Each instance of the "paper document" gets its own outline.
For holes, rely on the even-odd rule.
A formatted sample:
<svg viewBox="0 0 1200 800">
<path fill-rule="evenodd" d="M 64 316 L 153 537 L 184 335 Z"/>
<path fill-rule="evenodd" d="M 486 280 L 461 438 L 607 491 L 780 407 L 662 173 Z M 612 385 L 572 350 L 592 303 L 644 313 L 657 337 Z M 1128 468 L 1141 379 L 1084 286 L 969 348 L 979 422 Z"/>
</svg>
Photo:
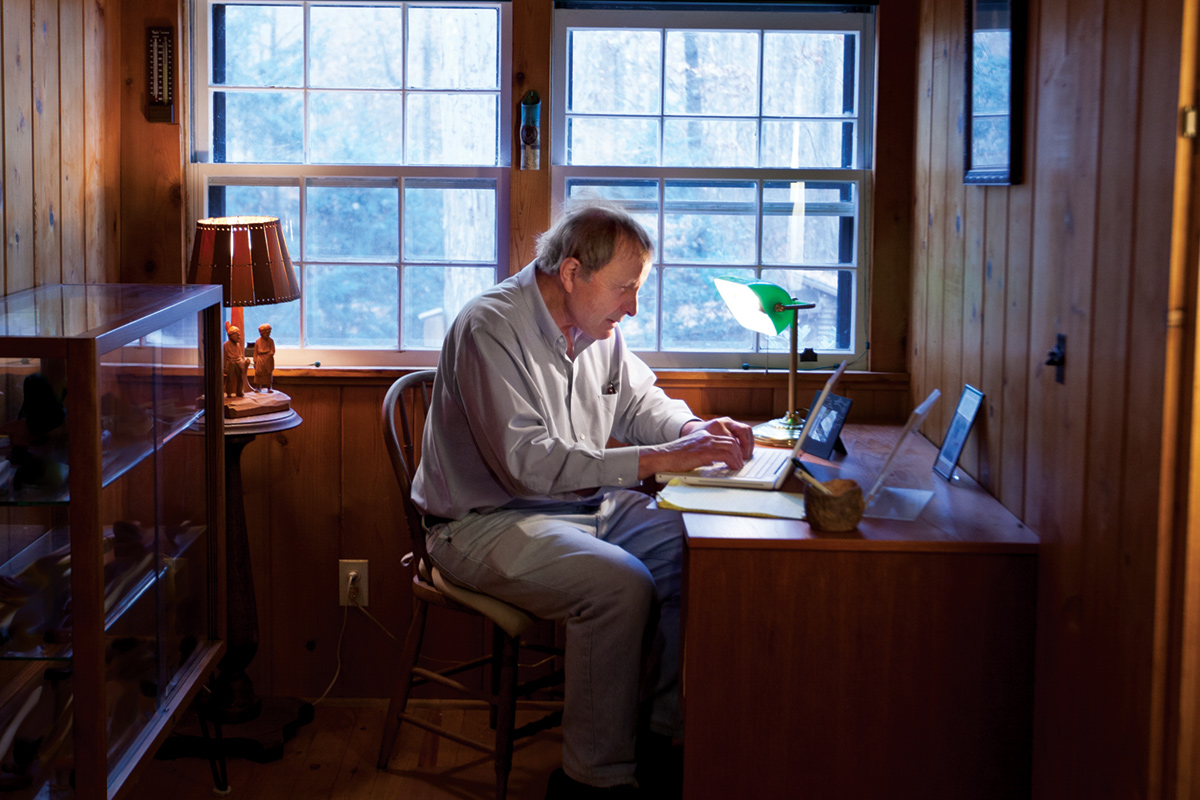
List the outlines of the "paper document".
<svg viewBox="0 0 1200 800">
<path fill-rule="evenodd" d="M 804 495 L 800 494 L 774 491 L 765 492 L 760 490 L 688 485 L 673 479 L 657 493 L 657 507 L 674 510 L 694 512 L 793 519 L 802 520 L 805 516 Z"/>
</svg>

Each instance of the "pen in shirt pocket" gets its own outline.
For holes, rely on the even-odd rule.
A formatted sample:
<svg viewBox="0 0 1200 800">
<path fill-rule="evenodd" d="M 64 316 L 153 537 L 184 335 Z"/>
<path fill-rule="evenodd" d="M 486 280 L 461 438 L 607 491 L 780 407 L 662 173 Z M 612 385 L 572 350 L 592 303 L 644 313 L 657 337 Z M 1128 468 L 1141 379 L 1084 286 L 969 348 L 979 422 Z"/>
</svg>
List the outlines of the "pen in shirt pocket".
<svg viewBox="0 0 1200 800">
<path fill-rule="evenodd" d="M 604 394 L 609 395 L 613 395 L 617 393 L 617 381 L 609 381 L 604 390 Z"/>
</svg>

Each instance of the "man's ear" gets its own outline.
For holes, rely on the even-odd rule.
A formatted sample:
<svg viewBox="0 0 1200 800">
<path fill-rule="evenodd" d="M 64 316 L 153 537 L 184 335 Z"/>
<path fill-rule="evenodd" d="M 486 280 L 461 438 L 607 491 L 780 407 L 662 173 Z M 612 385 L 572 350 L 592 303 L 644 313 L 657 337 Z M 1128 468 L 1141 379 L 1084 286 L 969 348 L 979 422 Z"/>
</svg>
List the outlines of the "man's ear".
<svg viewBox="0 0 1200 800">
<path fill-rule="evenodd" d="M 581 266 L 580 262 L 571 256 L 562 261 L 559 271 L 559 279 L 564 290 L 568 293 L 573 292 L 576 282 L 582 279 Z"/>
</svg>

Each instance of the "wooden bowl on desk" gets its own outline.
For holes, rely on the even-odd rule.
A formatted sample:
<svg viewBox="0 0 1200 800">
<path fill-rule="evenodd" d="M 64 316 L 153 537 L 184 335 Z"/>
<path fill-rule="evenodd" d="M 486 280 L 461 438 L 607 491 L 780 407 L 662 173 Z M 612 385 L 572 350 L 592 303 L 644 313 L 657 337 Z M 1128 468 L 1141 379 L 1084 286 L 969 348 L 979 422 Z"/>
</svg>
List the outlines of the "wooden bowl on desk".
<svg viewBox="0 0 1200 800">
<path fill-rule="evenodd" d="M 862 517 L 864 509 L 863 493 L 859 484 L 854 480 L 838 478 L 821 484 L 829 490 L 828 494 L 811 485 L 805 486 L 805 511 L 807 520 L 814 529 L 830 532 L 845 532 L 855 529 Z"/>
</svg>

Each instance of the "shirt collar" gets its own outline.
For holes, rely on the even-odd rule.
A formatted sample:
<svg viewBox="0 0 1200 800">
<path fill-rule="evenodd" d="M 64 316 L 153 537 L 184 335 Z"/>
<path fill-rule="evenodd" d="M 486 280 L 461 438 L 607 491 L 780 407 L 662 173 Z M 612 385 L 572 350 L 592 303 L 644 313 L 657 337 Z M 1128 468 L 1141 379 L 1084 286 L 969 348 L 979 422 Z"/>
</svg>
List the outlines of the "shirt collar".
<svg viewBox="0 0 1200 800">
<path fill-rule="evenodd" d="M 547 343 L 566 354 L 566 338 L 554 320 L 538 287 L 536 276 L 537 268 L 534 261 L 517 273 L 516 279 L 521 291 L 525 296 L 540 332 Z M 571 328 L 574 337 L 573 350 L 576 358 L 596 341 L 578 328 Z"/>
</svg>

